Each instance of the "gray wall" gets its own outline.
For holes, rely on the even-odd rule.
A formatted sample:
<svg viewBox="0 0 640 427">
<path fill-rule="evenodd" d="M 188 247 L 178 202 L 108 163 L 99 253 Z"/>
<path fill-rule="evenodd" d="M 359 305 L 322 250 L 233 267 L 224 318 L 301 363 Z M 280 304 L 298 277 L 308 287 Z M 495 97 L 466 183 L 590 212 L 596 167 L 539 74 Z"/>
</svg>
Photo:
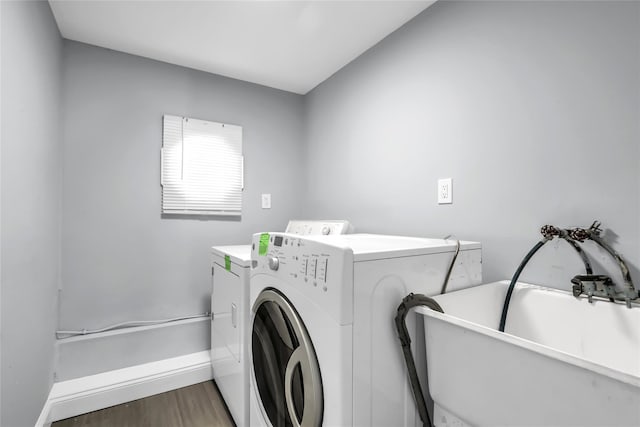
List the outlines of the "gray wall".
<svg viewBox="0 0 640 427">
<path fill-rule="evenodd" d="M 94 328 L 126 320 L 170 317 L 208 311 L 210 287 L 208 248 L 212 245 L 235 244 L 255 231 L 284 228 L 289 217 L 348 218 L 361 231 L 438 236 L 453 232 L 460 237 L 483 241 L 486 280 L 509 277 L 544 223 L 583 225 L 596 218 L 605 222 L 608 237 L 629 260 L 637 279 L 640 253 L 640 125 L 640 3 L 439 2 L 304 97 L 74 42 L 62 43 L 46 2 L 1 3 L 2 24 L 1 269 L 1 426 L 33 425 L 52 382 L 54 329 Z M 246 161 L 244 212 L 241 221 L 160 216 L 159 157 L 163 113 L 182 115 L 243 125 Z M 65 349 L 65 361 L 87 359 L 81 373 L 68 371 L 70 377 L 196 351 L 209 345 L 200 321 L 183 335 L 197 337 L 189 344 L 158 331 L 133 350 L 131 339 Z M 552 245 L 531 266 L 524 278 L 566 288 L 566 278 L 580 266 L 564 246 Z M 438 177 L 454 178 L 454 205 L 436 206 L 435 184 Z M 273 194 L 273 210 L 261 211 L 259 195 L 265 191 Z M 63 286 L 59 322 L 56 326 L 56 293 L 61 273 Z M 65 98 L 60 110 L 61 48 L 64 54 L 62 87 Z M 101 365 L 105 349 L 112 351 Z M 63 234 L 60 254 L 60 222 Z"/>
<path fill-rule="evenodd" d="M 305 99 L 307 114 L 308 213 L 350 219 L 360 231 L 436 236 L 453 233 L 461 238 L 482 241 L 484 250 L 484 276 L 486 280 L 509 278 L 524 255 L 539 238 L 538 228 L 546 222 L 563 226 L 588 225 L 596 218 L 608 229 L 605 236 L 633 264 L 632 273 L 640 283 L 638 260 L 640 256 L 639 159 L 640 129 L 640 2 L 456 2 L 440 1 L 312 91 Z M 580 272 L 580 259 L 565 246 L 553 244 L 546 247 L 523 274 L 523 279 L 568 288 L 568 278 Z M 453 177 L 453 205 L 436 205 L 436 180 Z M 615 272 L 604 253 L 588 246 L 599 268 Z"/>
<path fill-rule="evenodd" d="M 301 213 L 302 177 L 303 100 L 300 96 L 252 84 L 75 42 L 65 41 L 64 55 L 63 198 L 62 293 L 59 325 L 61 329 L 90 329 L 130 320 L 157 319 L 202 313 L 210 310 L 210 273 L 209 248 L 213 245 L 249 243 L 253 232 L 284 229 L 289 218 Z M 166 113 L 242 125 L 245 160 L 245 186 L 242 220 L 167 217 L 161 217 L 160 150 L 162 139 L 162 116 Z M 208 334 L 188 348 L 161 339 L 148 344 L 148 362 L 209 347 Z M 272 210 L 261 210 L 260 193 L 272 193 Z M 121 351 L 121 366 L 130 364 L 126 348 Z"/>
<path fill-rule="evenodd" d="M 2 395 L 1 426 L 8 427 L 34 425 L 46 399 L 53 380 L 54 341 L 57 318 L 57 294 L 60 270 L 60 210 L 61 182 L 60 97 L 62 41 L 47 2 L 19 2 L 1 1 L 2 116 L 1 141 L 1 273 Z"/>
</svg>

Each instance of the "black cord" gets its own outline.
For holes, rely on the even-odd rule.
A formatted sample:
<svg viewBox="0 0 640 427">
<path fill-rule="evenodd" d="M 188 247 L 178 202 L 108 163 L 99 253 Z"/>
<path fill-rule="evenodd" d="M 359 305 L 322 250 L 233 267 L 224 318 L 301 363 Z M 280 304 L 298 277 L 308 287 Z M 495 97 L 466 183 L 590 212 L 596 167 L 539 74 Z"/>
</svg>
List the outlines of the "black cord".
<svg viewBox="0 0 640 427">
<path fill-rule="evenodd" d="M 457 257 L 460 251 L 460 240 L 456 239 L 456 249 L 453 257 L 451 261 L 444 280 L 440 293 L 442 294 L 446 293 L 447 288 L 450 277 L 451 274 L 455 264 Z M 445 241 L 446 239 L 451 236 L 445 237 Z"/>
</svg>

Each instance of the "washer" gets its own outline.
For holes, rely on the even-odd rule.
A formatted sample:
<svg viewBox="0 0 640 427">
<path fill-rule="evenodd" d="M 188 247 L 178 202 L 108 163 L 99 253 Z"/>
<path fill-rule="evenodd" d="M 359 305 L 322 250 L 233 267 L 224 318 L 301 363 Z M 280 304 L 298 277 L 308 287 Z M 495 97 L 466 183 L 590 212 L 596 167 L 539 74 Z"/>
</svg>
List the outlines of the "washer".
<svg viewBox="0 0 640 427">
<path fill-rule="evenodd" d="M 250 361 L 250 421 L 252 426 L 418 426 L 420 422 L 411 393 L 394 324 L 396 310 L 403 297 L 412 292 L 434 295 L 439 292 L 456 247 L 455 242 L 435 239 L 360 234 L 337 236 L 299 236 L 283 233 L 261 233 L 253 236 L 250 280 L 251 328 Z M 463 242 L 447 287 L 450 291 L 481 284 L 481 245 L 476 242 Z M 417 339 L 420 325 L 411 315 L 409 328 Z M 416 351 L 417 365 L 424 362 L 424 351 Z"/>
<path fill-rule="evenodd" d="M 247 351 L 249 345 L 250 331 L 248 327 L 250 309 L 248 305 L 249 295 L 249 270 L 251 258 L 251 245 L 237 245 L 212 247 L 211 342 L 211 356 L 214 379 L 236 424 L 240 427 L 249 425 L 249 369 Z M 340 220 L 290 220 L 287 226 L 286 233 L 310 235 L 316 234 L 329 235 L 351 232 L 352 228 L 348 221 Z"/>
</svg>

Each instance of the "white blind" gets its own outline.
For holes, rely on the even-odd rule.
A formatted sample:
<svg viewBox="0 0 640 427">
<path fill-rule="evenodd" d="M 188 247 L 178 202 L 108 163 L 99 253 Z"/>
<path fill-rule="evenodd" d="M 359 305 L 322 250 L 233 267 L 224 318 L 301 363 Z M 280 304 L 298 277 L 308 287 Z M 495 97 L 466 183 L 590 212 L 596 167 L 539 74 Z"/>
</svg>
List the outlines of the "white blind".
<svg viewBox="0 0 640 427">
<path fill-rule="evenodd" d="M 240 215 L 242 204 L 243 173 L 242 138 L 242 127 L 233 125 L 168 115 L 163 116 L 163 142 L 161 157 L 162 213 L 209 215 Z"/>
</svg>

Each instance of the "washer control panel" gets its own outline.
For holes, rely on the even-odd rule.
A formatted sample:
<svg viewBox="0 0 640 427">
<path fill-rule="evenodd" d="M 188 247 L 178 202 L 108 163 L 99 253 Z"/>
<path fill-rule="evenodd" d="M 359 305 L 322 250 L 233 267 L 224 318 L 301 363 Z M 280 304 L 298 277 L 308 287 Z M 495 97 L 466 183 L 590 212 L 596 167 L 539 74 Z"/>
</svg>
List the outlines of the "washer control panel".
<svg viewBox="0 0 640 427">
<path fill-rule="evenodd" d="M 310 240 L 298 235 L 283 233 L 260 233 L 253 236 L 251 259 L 251 277 L 262 274 L 278 278 L 288 286 L 293 287 L 306 295 L 319 305 L 326 305 L 326 309 L 333 311 L 337 319 L 346 320 L 342 318 L 349 311 L 346 307 L 351 307 L 353 280 L 353 253 L 351 249 L 338 247 Z"/>
<path fill-rule="evenodd" d="M 268 259 L 268 264 L 270 269 L 274 271 L 277 271 L 279 267 L 279 258 L 277 257 L 272 257 Z"/>
</svg>

